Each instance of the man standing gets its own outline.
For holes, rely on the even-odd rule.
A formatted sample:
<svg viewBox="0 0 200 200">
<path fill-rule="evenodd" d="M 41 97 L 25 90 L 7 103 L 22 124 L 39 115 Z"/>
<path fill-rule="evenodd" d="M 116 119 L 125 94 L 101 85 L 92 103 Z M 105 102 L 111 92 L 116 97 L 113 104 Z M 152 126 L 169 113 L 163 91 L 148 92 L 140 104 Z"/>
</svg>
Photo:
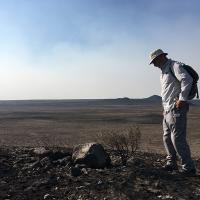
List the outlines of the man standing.
<svg viewBox="0 0 200 200">
<path fill-rule="evenodd" d="M 186 140 L 187 113 L 189 109 L 189 106 L 187 102 L 189 93 L 192 86 L 193 80 L 186 70 L 182 66 L 183 64 L 172 60 L 167 58 L 168 54 L 163 52 L 160 48 L 150 54 L 150 63 L 157 67 L 161 69 L 161 78 L 160 76 L 161 84 L 161 92 L 163 108 L 164 108 L 163 115 L 163 140 L 164 144 L 167 154 L 167 162 L 163 169 L 169 171 L 178 170 L 177 161 L 177 154 L 180 158 L 182 167 L 179 173 L 186 175 L 195 175 L 196 171 L 191 155 L 190 149 Z"/>
</svg>

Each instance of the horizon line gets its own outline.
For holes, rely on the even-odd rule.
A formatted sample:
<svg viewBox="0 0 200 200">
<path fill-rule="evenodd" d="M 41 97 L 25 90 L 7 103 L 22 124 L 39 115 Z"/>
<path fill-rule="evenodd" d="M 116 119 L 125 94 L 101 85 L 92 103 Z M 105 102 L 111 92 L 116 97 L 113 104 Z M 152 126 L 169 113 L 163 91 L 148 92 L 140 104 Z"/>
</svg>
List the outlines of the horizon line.
<svg viewBox="0 0 200 200">
<path fill-rule="evenodd" d="M 137 99 L 144 99 L 156 96 L 160 97 L 160 95 L 150 95 L 152 96 L 137 98 L 124 97 L 108 98 L 49 98 L 45 99 L 47 98 L 43 98 L 39 99 L 41 98 L 25 99 L 0 99 L 0 101 L 40 101 L 45 100 L 43 101 L 59 100 L 61 101 L 66 100 L 108 100 L 123 99 L 128 99 L 132 100 Z"/>
</svg>

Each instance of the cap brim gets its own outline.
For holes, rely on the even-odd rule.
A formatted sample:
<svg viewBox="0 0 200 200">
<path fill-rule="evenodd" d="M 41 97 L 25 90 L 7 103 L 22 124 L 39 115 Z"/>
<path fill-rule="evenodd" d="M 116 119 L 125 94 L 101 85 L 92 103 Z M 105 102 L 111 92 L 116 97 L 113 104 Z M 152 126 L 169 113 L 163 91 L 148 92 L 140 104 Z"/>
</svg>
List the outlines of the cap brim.
<svg viewBox="0 0 200 200">
<path fill-rule="evenodd" d="M 163 55 L 168 55 L 168 53 L 163 53 L 157 56 L 153 59 L 150 61 L 149 65 L 151 65 L 154 60 L 159 56 L 165 54 Z"/>
</svg>

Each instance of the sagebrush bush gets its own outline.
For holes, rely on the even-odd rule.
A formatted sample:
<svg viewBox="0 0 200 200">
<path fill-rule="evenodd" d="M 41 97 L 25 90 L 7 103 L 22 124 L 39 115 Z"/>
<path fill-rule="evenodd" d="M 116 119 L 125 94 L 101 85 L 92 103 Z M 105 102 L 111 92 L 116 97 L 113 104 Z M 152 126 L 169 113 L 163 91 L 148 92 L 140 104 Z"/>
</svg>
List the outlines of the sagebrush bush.
<svg viewBox="0 0 200 200">
<path fill-rule="evenodd" d="M 105 148 L 113 152 L 118 156 L 120 156 L 123 165 L 124 164 L 125 165 L 127 161 L 130 157 L 134 156 L 135 152 L 138 150 L 140 143 L 141 138 L 141 134 L 140 130 L 138 126 L 133 126 L 135 127 L 128 127 L 121 129 L 109 129 L 100 131 L 100 132 L 96 138 L 97 142 L 101 143 Z"/>
</svg>

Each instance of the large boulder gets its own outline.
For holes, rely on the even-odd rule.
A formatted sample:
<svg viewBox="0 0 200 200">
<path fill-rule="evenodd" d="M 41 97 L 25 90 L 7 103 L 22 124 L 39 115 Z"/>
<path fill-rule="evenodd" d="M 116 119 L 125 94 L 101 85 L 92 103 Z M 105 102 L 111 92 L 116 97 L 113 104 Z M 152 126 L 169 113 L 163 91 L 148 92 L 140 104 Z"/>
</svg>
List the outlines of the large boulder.
<svg viewBox="0 0 200 200">
<path fill-rule="evenodd" d="M 87 143 L 85 144 L 81 144 L 74 147 L 72 157 L 74 164 L 84 164 L 88 167 L 93 168 L 103 168 L 109 165 L 111 160 L 110 159 L 109 155 L 107 153 L 104 149 L 102 145 L 97 143 Z"/>
</svg>

